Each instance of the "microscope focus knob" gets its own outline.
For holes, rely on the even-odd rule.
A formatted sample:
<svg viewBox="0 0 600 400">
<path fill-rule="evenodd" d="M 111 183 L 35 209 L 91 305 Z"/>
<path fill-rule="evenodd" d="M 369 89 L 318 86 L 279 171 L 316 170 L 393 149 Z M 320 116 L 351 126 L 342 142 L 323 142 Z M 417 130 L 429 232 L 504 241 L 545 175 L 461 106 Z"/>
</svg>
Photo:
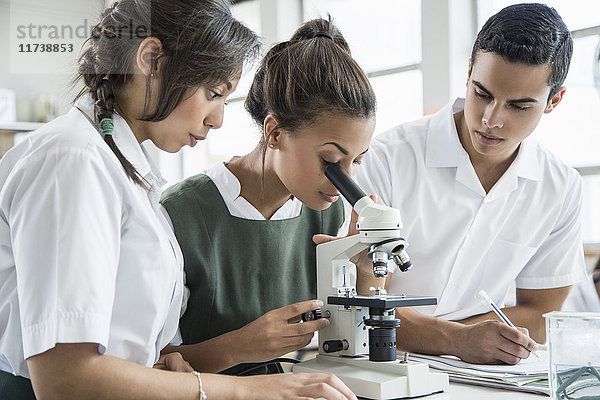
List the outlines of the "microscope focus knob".
<svg viewBox="0 0 600 400">
<path fill-rule="evenodd" d="M 302 321 L 304 322 L 325 318 L 329 319 L 331 314 L 329 310 L 322 311 L 321 309 L 317 309 L 302 314 Z"/>
<path fill-rule="evenodd" d="M 347 341 L 345 340 L 329 340 L 324 342 L 323 343 L 323 349 L 325 353 L 330 353 L 337 352 L 343 350 L 347 350 L 349 346 Z"/>
</svg>

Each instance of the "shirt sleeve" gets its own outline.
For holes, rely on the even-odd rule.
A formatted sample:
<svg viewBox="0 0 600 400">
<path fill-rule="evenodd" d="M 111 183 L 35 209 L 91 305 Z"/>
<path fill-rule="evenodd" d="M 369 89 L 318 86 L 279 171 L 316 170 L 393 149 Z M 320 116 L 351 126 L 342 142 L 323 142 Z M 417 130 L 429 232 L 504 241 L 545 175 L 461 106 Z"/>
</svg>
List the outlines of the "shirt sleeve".
<svg viewBox="0 0 600 400">
<path fill-rule="evenodd" d="M 580 176 L 573 173 L 568 186 L 561 211 L 554 228 L 537 250 L 516 279 L 516 287 L 523 289 L 541 289 L 568 286 L 584 280 L 586 276 L 585 261 L 583 252 L 582 235 L 582 184 Z"/>
<path fill-rule="evenodd" d="M 107 166 L 99 156 L 86 149 L 64 148 L 35 154 L 18 165 L 4 189 L 12 192 L 9 220 L 16 271 L 21 325 L 25 358 L 44 352 L 59 343 L 71 343 L 90 342 L 99 344 L 99 350 L 102 354 L 108 345 L 109 331 L 119 257 L 122 211 L 122 193 L 111 174 L 120 173 L 116 164 Z"/>
</svg>

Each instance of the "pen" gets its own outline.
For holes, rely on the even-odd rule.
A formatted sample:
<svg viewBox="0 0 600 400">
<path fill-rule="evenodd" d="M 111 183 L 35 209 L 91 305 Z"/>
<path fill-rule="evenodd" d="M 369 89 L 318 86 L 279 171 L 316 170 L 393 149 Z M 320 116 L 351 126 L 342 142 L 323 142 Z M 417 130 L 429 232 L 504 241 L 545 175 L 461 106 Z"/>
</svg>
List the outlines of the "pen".
<svg viewBox="0 0 600 400">
<path fill-rule="evenodd" d="M 481 290 L 480 289 L 479 294 L 492 308 L 492 309 L 495 313 L 501 320 L 502 321 L 509 326 L 515 329 L 517 329 L 516 327 L 492 300 L 489 296 L 485 291 L 486 290 Z M 534 352 L 530 352 L 537 358 L 539 358 L 539 356 Z"/>
</svg>

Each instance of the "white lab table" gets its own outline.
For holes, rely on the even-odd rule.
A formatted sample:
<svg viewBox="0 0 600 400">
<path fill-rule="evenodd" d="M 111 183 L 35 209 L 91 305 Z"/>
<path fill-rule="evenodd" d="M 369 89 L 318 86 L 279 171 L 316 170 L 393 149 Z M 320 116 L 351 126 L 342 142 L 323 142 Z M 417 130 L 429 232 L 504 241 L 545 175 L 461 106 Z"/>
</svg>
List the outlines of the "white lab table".
<svg viewBox="0 0 600 400">
<path fill-rule="evenodd" d="M 421 400 L 550 400 L 550 397 L 544 395 L 501 389 L 484 387 L 472 385 L 451 382 L 448 391 L 441 393 L 425 396 L 415 398 Z M 319 335 L 315 334 L 313 338 L 313 343 L 306 348 L 308 351 L 316 353 L 318 340 L 314 339 Z M 296 359 L 296 354 L 292 353 L 285 356 Z M 314 354 L 309 358 L 314 357 Z"/>
<path fill-rule="evenodd" d="M 501 389 L 489 388 L 471 385 L 450 382 L 449 390 L 446 392 L 418 398 L 424 400 L 508 400 L 547 400 L 551 398 L 544 395 L 535 394 Z"/>
</svg>

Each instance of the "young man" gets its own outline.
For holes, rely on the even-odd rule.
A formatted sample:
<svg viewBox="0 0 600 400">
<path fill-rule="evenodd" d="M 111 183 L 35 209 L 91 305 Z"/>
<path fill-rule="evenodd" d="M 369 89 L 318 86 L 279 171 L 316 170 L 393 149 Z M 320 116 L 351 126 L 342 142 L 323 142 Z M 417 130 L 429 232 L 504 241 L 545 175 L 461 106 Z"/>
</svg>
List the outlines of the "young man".
<svg viewBox="0 0 600 400">
<path fill-rule="evenodd" d="M 545 342 L 543 312 L 560 309 L 571 285 L 584 278 L 585 272 L 581 238 L 581 181 L 579 175 L 529 137 L 542 115 L 549 113 L 559 104 L 565 92 L 562 85 L 567 74 L 573 46 L 569 31 L 555 10 L 541 4 L 519 4 L 504 9 L 489 19 L 477 36 L 469 63 L 466 98 L 453 101 L 434 115 L 399 126 L 376 137 L 357 175 L 357 180 L 364 190 L 376 194 L 380 202 L 400 210 L 404 221 L 403 234 L 410 244 L 408 250 L 416 267 L 404 274 L 394 273 L 389 281 L 388 292 L 437 296 L 438 306 L 396 310 L 403 324 L 397 331 L 398 347 L 408 351 L 455 355 L 468 362 L 514 364 L 537 349 L 536 342 Z M 506 315 L 521 331 L 501 323 L 477 294 L 482 288 L 501 306 L 512 282 L 516 282 L 516 306 L 503 308 Z"/>
</svg>

